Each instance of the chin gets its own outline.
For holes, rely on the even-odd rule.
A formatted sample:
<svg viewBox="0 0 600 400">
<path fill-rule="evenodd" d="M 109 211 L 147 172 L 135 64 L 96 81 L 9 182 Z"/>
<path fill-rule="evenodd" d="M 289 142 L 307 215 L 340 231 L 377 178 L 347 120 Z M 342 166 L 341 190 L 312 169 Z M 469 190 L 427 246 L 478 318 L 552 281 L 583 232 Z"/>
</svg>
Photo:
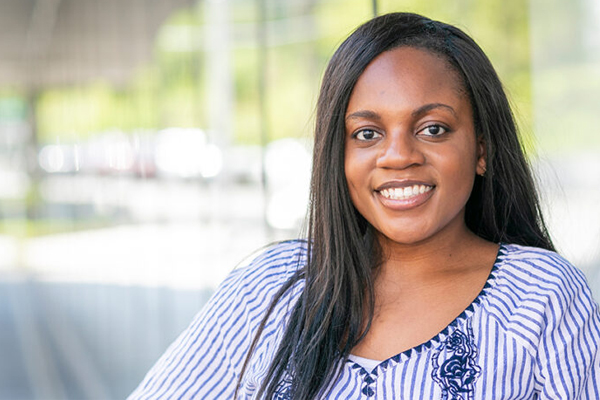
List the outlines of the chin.
<svg viewBox="0 0 600 400">
<path fill-rule="evenodd" d="M 424 241 L 433 236 L 434 235 L 427 235 L 422 232 L 408 231 L 402 232 L 384 232 L 380 234 L 382 240 L 388 242 L 389 242 L 401 245 L 412 245 L 417 244 Z"/>
</svg>

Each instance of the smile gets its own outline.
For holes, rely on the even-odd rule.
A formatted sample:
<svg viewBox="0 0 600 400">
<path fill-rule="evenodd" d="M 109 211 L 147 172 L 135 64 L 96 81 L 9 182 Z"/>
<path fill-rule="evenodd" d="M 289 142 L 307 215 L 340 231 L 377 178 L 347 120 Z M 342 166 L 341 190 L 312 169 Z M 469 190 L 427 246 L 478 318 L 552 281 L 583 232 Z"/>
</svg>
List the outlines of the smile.
<svg viewBox="0 0 600 400">
<path fill-rule="evenodd" d="M 414 197 L 430 191 L 434 188 L 432 186 L 424 185 L 414 185 L 402 188 L 391 188 L 380 190 L 379 192 L 384 198 L 392 200 L 407 200 Z"/>
</svg>

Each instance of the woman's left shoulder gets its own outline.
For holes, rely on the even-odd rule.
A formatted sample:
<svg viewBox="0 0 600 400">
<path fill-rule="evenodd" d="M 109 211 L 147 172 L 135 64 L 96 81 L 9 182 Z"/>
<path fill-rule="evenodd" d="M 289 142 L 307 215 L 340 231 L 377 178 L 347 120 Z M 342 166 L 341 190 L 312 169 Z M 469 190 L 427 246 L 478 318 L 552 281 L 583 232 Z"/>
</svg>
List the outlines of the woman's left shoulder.
<svg viewBox="0 0 600 400">
<path fill-rule="evenodd" d="M 497 292 L 499 298 L 512 297 L 515 310 L 504 321 L 510 333 L 522 343 L 535 359 L 535 369 L 534 373 L 537 391 L 542 399 L 599 399 L 600 355 L 600 310 L 593 297 L 584 275 L 581 271 L 556 252 L 544 249 L 513 244 L 505 244 L 501 246 L 497 268 L 501 277 Z M 501 304 L 507 303 L 499 301 L 496 309 L 502 309 Z M 501 312 L 494 311 L 494 315 L 505 315 Z"/>
<path fill-rule="evenodd" d="M 509 273 L 513 274 L 517 277 L 523 278 L 523 282 L 540 289 L 546 288 L 550 289 L 557 285 L 561 287 L 588 287 L 586 278 L 582 271 L 557 252 L 541 248 L 514 244 L 502 244 L 498 256 L 500 268 L 508 269 Z"/>
</svg>

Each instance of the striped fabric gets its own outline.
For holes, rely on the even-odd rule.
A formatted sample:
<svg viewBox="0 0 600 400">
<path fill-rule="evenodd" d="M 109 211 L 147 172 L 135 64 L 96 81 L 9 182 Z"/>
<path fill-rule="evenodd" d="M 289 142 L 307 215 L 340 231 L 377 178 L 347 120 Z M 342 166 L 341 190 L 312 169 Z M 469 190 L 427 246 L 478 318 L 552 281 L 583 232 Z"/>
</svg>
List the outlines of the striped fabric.
<svg viewBox="0 0 600 400">
<path fill-rule="evenodd" d="M 511 399 L 600 399 L 600 313 L 582 273 L 555 253 L 535 248 L 503 244 L 487 283 L 475 301 L 446 328 L 430 341 L 382 362 L 370 373 L 351 360 L 344 363 L 340 377 L 322 392 L 322 399 L 442 399 L 453 400 L 482 399 L 506 400 Z M 289 241 L 270 247 L 246 266 L 234 270 L 218 289 L 208 304 L 155 365 L 129 399 L 232 399 L 239 373 L 256 330 L 274 294 L 305 261 L 305 242 Z M 267 324 L 242 382 L 240 399 L 254 399 L 283 333 L 286 319 L 302 288 L 301 281 L 278 304 Z M 288 399 L 289 378 L 280 383 L 276 399 Z"/>
</svg>

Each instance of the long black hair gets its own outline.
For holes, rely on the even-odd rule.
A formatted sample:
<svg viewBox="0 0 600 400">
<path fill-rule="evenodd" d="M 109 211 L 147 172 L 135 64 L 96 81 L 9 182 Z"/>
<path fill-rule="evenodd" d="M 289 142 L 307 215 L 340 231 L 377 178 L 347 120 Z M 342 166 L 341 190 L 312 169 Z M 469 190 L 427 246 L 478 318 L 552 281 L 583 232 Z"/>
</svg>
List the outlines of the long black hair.
<svg viewBox="0 0 600 400">
<path fill-rule="evenodd" d="M 472 106 L 476 134 L 484 139 L 487 151 L 485 176 L 476 178 L 472 193 L 466 205 L 465 219 L 468 227 L 476 234 L 489 241 L 521 244 L 553 250 L 553 246 L 544 223 L 532 175 L 519 140 L 513 115 L 501 83 L 490 61 L 473 39 L 456 27 L 411 13 L 393 13 L 377 17 L 362 25 L 345 40 L 334 54 L 324 74 L 317 108 L 308 230 L 308 262 L 277 294 L 256 336 L 241 373 L 242 377 L 268 316 L 283 294 L 299 280 L 305 279 L 305 289 L 294 306 L 281 342 L 257 397 L 272 398 L 280 381 L 285 377 L 291 377 L 291 399 L 311 400 L 323 393 L 338 373 L 341 363 L 368 331 L 372 319 L 374 299 L 373 272 L 381 263 L 381 253 L 371 227 L 356 210 L 351 202 L 344 171 L 345 112 L 355 83 L 369 63 L 382 52 L 403 46 L 418 48 L 441 56 L 459 75 Z"/>
</svg>

